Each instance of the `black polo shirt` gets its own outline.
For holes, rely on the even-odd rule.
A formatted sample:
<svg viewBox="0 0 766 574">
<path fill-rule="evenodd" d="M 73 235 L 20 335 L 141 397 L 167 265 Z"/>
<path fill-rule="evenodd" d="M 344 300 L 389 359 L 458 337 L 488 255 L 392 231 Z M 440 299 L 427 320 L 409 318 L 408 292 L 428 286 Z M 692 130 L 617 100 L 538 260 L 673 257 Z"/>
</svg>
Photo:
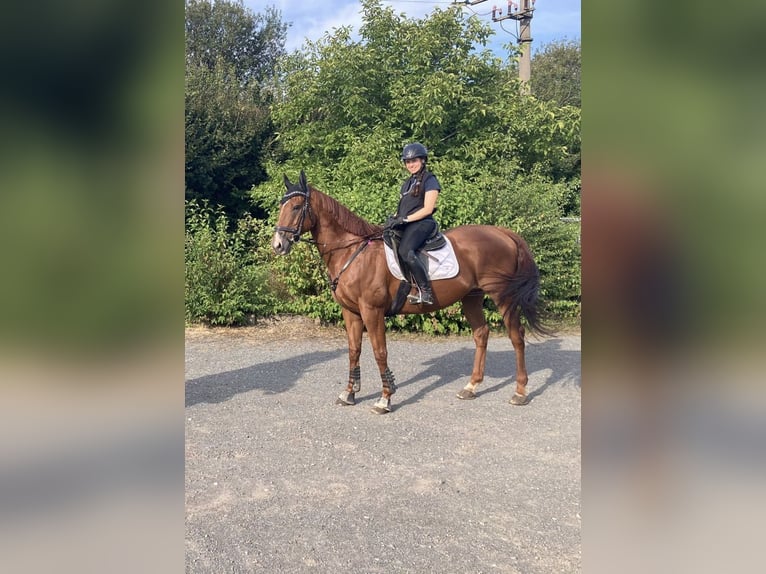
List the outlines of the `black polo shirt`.
<svg viewBox="0 0 766 574">
<path fill-rule="evenodd" d="M 416 198 L 412 193 L 416 184 L 416 176 L 412 176 L 403 182 L 400 192 L 400 199 L 397 211 L 397 215 L 405 217 L 410 214 L 421 209 L 424 205 L 425 192 L 435 190 L 441 192 L 441 187 L 437 178 L 429 172 L 426 176 L 423 183 L 423 190 Z"/>
</svg>

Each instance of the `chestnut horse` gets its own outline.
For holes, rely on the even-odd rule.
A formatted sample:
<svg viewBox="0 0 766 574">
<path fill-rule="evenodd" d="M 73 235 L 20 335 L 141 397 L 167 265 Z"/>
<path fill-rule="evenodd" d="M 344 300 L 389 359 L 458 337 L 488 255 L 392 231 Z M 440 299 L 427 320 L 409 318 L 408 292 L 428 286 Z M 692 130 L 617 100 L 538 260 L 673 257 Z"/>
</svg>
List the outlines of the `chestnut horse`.
<svg viewBox="0 0 766 574">
<path fill-rule="evenodd" d="M 394 377 L 389 368 L 385 331 L 385 319 L 399 288 L 400 280 L 393 276 L 387 266 L 382 237 L 383 227 L 369 223 L 332 198 L 307 184 L 305 173 L 301 171 L 299 180 L 295 185 L 284 175 L 285 191 L 272 244 L 277 255 L 287 255 L 303 233 L 309 232 L 327 269 L 335 300 L 341 305 L 349 347 L 349 383 L 336 402 L 342 405 L 353 405 L 361 387 L 360 364 L 363 331 L 366 327 L 382 380 L 383 392 L 373 408 L 374 413 L 383 414 L 391 411 L 391 396 L 397 391 Z M 491 297 L 501 314 L 516 355 L 516 388 L 510 404 L 521 405 L 527 402 L 524 328 L 520 322 L 523 313 L 531 330 L 545 333 L 537 314 L 539 273 L 527 243 L 517 234 L 505 228 L 482 225 L 466 225 L 444 232 L 452 244 L 459 263 L 459 274 L 453 278 L 433 281 L 434 304 L 425 305 L 406 303 L 395 312 L 403 314 L 429 313 L 461 301 L 463 312 L 472 329 L 475 351 L 473 369 L 470 380 L 458 394 L 460 399 L 474 399 L 477 386 L 483 381 L 489 329 L 483 311 L 483 295 Z"/>
</svg>

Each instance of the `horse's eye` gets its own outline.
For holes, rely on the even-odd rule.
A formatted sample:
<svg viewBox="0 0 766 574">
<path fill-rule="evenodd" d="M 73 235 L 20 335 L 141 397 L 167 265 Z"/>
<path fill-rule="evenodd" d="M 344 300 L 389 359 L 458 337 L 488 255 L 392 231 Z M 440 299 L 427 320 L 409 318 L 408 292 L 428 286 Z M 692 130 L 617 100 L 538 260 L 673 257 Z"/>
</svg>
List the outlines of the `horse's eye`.
<svg viewBox="0 0 766 574">
<path fill-rule="evenodd" d="M 300 210 L 302 206 L 300 205 L 295 205 L 292 207 L 292 211 L 295 212 L 299 211 Z"/>
</svg>

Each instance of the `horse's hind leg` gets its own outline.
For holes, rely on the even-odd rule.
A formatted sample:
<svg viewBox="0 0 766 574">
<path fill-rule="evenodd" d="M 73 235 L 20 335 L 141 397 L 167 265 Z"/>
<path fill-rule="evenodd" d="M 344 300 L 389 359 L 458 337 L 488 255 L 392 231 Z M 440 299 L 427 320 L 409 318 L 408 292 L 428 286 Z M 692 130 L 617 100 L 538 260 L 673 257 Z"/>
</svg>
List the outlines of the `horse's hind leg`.
<svg viewBox="0 0 766 574">
<path fill-rule="evenodd" d="M 504 322 L 513 346 L 516 358 L 516 387 L 515 392 L 509 402 L 515 405 L 523 405 L 527 403 L 527 394 L 526 387 L 528 380 L 528 375 L 525 362 L 525 342 L 524 338 L 525 332 L 524 328 L 521 323 L 520 313 L 520 309 L 515 309 L 511 312 L 506 313 L 504 309 L 500 309 L 504 317 Z"/>
<path fill-rule="evenodd" d="M 468 295 L 462 299 L 462 307 L 464 315 L 471 326 L 475 345 L 475 351 L 473 368 L 470 381 L 466 385 L 457 395 L 459 399 L 472 399 L 476 398 L 475 389 L 483 380 L 484 376 L 489 330 L 484 314 L 483 307 L 483 293 L 476 294 Z"/>
<path fill-rule="evenodd" d="M 343 308 L 342 312 L 348 340 L 349 364 L 349 380 L 346 388 L 339 396 L 336 400 L 336 404 L 347 406 L 355 405 L 355 393 L 359 391 L 361 386 L 360 361 L 362 343 L 363 323 L 361 317 Z"/>
</svg>

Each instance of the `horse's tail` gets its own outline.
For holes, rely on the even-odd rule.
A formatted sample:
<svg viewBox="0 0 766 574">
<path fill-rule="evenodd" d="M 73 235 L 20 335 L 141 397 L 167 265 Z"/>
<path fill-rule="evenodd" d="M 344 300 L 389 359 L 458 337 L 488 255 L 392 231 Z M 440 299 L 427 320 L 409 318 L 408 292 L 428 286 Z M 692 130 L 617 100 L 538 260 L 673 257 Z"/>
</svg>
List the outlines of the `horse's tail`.
<svg viewBox="0 0 766 574">
<path fill-rule="evenodd" d="M 527 243 L 522 237 L 508 229 L 500 228 L 502 232 L 513 240 L 517 247 L 517 258 L 515 271 L 503 276 L 503 287 L 500 293 L 499 301 L 505 308 L 505 315 L 514 313 L 518 307 L 526 319 L 529 329 L 541 335 L 551 335 L 550 329 L 543 325 L 540 315 L 539 291 L 540 287 L 540 274 L 532 253 Z"/>
</svg>

